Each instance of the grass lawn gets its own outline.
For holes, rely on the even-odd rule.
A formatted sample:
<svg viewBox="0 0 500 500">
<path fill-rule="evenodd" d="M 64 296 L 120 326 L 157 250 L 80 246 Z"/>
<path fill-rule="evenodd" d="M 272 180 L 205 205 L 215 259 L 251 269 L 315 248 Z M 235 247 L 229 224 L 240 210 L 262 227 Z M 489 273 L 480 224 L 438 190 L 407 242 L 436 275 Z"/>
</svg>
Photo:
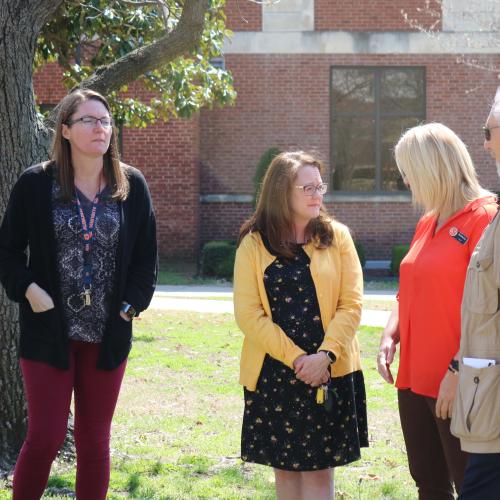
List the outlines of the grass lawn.
<svg viewBox="0 0 500 500">
<path fill-rule="evenodd" d="M 136 336 L 114 421 L 112 444 L 112 470 L 109 499 L 129 498 L 150 499 L 274 499 L 273 473 L 271 469 L 263 466 L 242 463 L 239 458 L 240 425 L 243 406 L 241 388 L 237 385 L 239 355 L 242 338 L 231 315 L 211 315 L 149 311 L 136 322 Z M 384 383 L 376 372 L 375 359 L 381 329 L 364 327 L 359 334 L 368 392 L 370 448 L 363 450 L 361 460 L 335 471 L 337 499 L 389 499 L 400 500 L 417 498 L 408 472 L 401 432 L 399 427 L 394 388 Z M 49 485 L 55 488 L 74 488 L 74 465 L 56 461 Z M 10 499 L 10 493 L 0 481 L 0 500 Z M 70 498 L 61 494 L 50 498 Z"/>
<path fill-rule="evenodd" d="M 209 277 L 205 277 L 197 275 L 197 268 L 196 263 L 184 261 L 161 261 L 158 276 L 158 285 L 218 285 L 229 284 L 226 280 Z"/>
<path fill-rule="evenodd" d="M 169 261 L 165 260 L 160 263 L 160 268 L 158 278 L 158 284 L 163 285 L 227 285 L 231 286 L 231 281 L 209 277 L 205 277 L 197 275 L 197 268 L 196 263 L 185 261 Z M 364 282 L 364 289 L 368 292 L 372 290 L 382 290 L 397 291 L 399 285 L 398 278 L 390 277 L 389 278 L 383 277 L 381 278 L 367 277 Z"/>
</svg>

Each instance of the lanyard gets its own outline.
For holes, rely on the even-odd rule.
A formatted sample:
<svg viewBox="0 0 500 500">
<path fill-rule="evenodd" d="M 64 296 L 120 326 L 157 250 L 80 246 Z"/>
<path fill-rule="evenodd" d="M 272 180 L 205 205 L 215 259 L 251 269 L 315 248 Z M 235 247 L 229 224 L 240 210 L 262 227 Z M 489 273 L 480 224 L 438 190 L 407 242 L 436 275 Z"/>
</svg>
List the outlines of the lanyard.
<svg viewBox="0 0 500 500">
<path fill-rule="evenodd" d="M 81 221 L 83 232 L 83 249 L 84 253 L 83 280 L 83 295 L 84 306 L 90 306 L 91 304 L 92 272 L 92 242 L 94 239 L 94 228 L 97 209 L 101 192 L 100 188 L 101 182 L 101 176 L 99 179 L 99 188 L 92 202 L 91 214 L 88 222 L 87 222 L 84 211 L 79 198 L 77 190 L 75 189 L 76 201 Z"/>
</svg>

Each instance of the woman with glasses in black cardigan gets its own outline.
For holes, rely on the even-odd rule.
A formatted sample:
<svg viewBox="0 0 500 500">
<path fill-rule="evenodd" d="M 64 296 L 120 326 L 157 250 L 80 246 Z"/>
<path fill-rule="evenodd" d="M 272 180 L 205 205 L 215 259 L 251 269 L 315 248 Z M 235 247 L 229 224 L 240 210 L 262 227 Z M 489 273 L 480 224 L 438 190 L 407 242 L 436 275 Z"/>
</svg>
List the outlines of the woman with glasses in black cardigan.
<svg viewBox="0 0 500 500">
<path fill-rule="evenodd" d="M 20 361 L 28 407 L 28 433 L 16 464 L 13 488 L 14 500 L 40 499 L 45 488 L 52 463 L 65 438 L 72 393 L 75 399 L 75 441 L 77 456 L 76 494 L 78 498 L 106 499 L 109 480 L 109 443 L 111 423 L 131 345 L 133 317 L 148 307 L 155 287 L 157 268 L 156 224 L 149 191 L 140 171 L 119 161 L 116 134 L 108 103 L 103 96 L 90 90 L 77 90 L 64 97 L 59 106 L 50 161 L 31 167 L 24 172 L 14 186 L 0 229 L 0 280 L 9 298 L 19 303 L 20 325 Z"/>
</svg>

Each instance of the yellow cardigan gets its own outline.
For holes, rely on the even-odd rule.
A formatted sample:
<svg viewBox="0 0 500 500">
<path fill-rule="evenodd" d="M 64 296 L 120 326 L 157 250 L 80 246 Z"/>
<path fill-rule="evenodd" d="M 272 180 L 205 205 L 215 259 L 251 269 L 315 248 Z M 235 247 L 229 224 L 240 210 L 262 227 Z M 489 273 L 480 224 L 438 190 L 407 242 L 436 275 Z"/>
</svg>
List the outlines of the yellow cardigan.
<svg viewBox="0 0 500 500">
<path fill-rule="evenodd" d="M 360 322 L 363 291 L 362 271 L 352 238 L 347 227 L 333 220 L 334 243 L 326 249 L 317 249 L 312 242 L 305 245 L 304 249 L 310 259 L 310 269 L 317 295 L 325 337 L 318 350 L 328 350 L 334 353 L 337 360 L 332 366 L 332 376 L 342 376 L 357 370 L 361 369 L 358 340 L 355 334 Z M 236 253 L 234 273 L 234 303 L 235 319 L 244 336 L 240 365 L 240 383 L 251 391 L 255 390 L 266 353 L 293 369 L 293 361 L 305 352 L 293 342 L 277 324 L 273 323 L 263 279 L 264 271 L 277 258 L 269 253 L 263 243 L 260 234 L 256 232 L 247 234 L 242 241 Z"/>
</svg>

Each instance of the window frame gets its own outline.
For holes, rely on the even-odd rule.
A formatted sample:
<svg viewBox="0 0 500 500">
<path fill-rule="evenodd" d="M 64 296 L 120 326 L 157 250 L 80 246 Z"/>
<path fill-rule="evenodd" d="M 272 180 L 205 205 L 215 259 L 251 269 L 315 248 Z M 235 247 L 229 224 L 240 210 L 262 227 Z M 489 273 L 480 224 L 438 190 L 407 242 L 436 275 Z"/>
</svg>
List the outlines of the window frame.
<svg viewBox="0 0 500 500">
<path fill-rule="evenodd" d="M 331 169 L 330 176 L 331 192 L 349 197 L 395 197 L 408 196 L 408 192 L 404 190 L 392 191 L 385 191 L 381 189 L 382 181 L 382 166 L 381 162 L 382 154 L 382 118 L 400 117 L 417 118 L 421 124 L 427 120 L 427 66 L 393 66 L 383 65 L 379 66 L 365 65 L 332 65 L 330 69 L 329 86 L 330 114 L 329 118 L 330 126 L 330 163 Z M 338 70 L 349 70 L 347 69 L 368 70 L 374 72 L 374 105 L 373 118 L 374 122 L 373 131 L 375 143 L 375 189 L 367 191 L 338 190 L 333 187 L 335 159 L 334 140 L 334 117 L 368 117 L 369 113 L 343 112 L 335 113 L 333 99 L 333 71 Z M 422 75 L 423 90 L 421 111 L 417 113 L 397 112 L 381 112 L 381 80 L 383 72 L 388 70 L 398 70 L 409 71 L 420 70 Z"/>
</svg>

